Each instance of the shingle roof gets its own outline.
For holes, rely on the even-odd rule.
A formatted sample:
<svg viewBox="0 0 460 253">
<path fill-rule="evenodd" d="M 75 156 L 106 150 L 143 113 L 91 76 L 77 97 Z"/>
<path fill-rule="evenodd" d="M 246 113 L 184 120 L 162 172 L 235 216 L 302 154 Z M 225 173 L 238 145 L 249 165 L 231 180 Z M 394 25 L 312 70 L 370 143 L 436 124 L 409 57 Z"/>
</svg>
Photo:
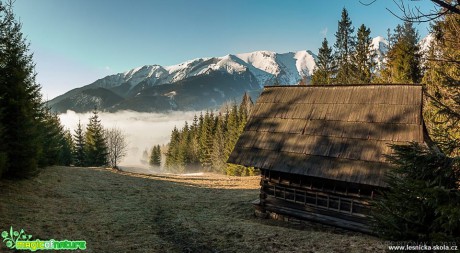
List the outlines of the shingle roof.
<svg viewBox="0 0 460 253">
<path fill-rule="evenodd" d="M 266 87 L 257 101 L 250 118 L 231 155 L 227 162 L 271 170 L 376 186 L 385 186 L 383 173 L 390 168 L 384 157 L 392 151 L 387 144 L 402 144 L 411 141 L 424 142 L 422 111 L 422 85 L 348 85 L 328 86 L 276 86 Z"/>
</svg>

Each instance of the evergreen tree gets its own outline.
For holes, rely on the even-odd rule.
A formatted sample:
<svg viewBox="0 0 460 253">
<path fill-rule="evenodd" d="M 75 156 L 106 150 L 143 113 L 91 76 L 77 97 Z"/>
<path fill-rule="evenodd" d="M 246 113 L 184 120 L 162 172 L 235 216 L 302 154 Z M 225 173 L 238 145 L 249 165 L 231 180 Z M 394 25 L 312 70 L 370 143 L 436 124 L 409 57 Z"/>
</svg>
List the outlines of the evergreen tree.
<svg viewBox="0 0 460 253">
<path fill-rule="evenodd" d="M 199 157 L 199 123 L 198 118 L 195 114 L 192 124 L 190 128 L 190 151 L 189 149 L 190 155 L 190 163 L 192 166 L 196 166 L 200 164 Z"/>
<path fill-rule="evenodd" d="M 179 148 L 180 142 L 180 133 L 176 127 L 174 127 L 173 131 L 172 131 L 166 159 L 166 167 L 170 168 L 174 170 L 181 170 L 184 165 L 183 165 L 179 163 L 183 160 L 180 156 L 180 152 Z"/>
<path fill-rule="evenodd" d="M 155 147 L 154 145 L 151 151 L 151 155 L 150 157 L 149 164 L 152 166 L 156 166 L 160 167 L 161 165 L 161 150 L 160 145 L 156 145 Z"/>
<path fill-rule="evenodd" d="M 425 66 L 426 70 L 423 80 L 427 88 L 425 93 L 427 100 L 424 107 L 424 117 L 430 134 L 446 154 L 453 156 L 460 156 L 460 130 L 459 126 L 460 118 L 460 37 L 460 14 L 446 14 L 433 24 L 432 31 L 434 38 L 430 47 Z"/>
<path fill-rule="evenodd" d="M 393 83 L 420 83 L 422 75 L 421 62 L 421 56 L 419 49 L 418 42 L 419 38 L 418 34 L 413 26 L 411 22 L 405 22 L 403 26 L 398 25 L 395 30 L 390 40 L 391 42 L 391 46 L 388 51 L 386 57 L 386 64 L 381 72 L 381 76 L 378 82 Z"/>
<path fill-rule="evenodd" d="M 180 152 L 182 154 L 181 156 L 183 160 L 182 162 L 187 165 L 188 164 L 190 164 L 191 160 L 191 142 L 192 136 L 191 131 L 188 125 L 188 122 L 186 121 L 184 126 L 181 132 Z"/>
<path fill-rule="evenodd" d="M 207 111 L 204 117 L 203 124 L 200 135 L 200 143 L 199 141 L 200 149 L 200 161 L 201 165 L 205 170 L 210 171 L 212 168 L 212 164 L 211 157 L 213 141 L 213 133 L 214 117 L 212 112 L 210 113 Z"/>
<path fill-rule="evenodd" d="M 216 115 L 212 112 L 207 111 L 204 116 L 201 112 L 200 117 L 195 116 L 191 126 L 186 122 L 185 126 L 180 131 L 176 128 L 172 131 L 166 159 L 165 168 L 175 172 L 180 172 L 189 171 L 196 168 L 196 164 L 206 171 L 225 172 L 230 175 L 252 175 L 255 173 L 254 168 L 247 168 L 242 166 L 227 164 L 226 162 L 240 134 L 242 133 L 252 109 L 253 103 L 248 94 L 245 94 L 239 106 L 233 102 L 231 110 L 227 106 L 225 110 Z"/>
<path fill-rule="evenodd" d="M 328 42 L 326 38 L 324 38 L 321 48 L 320 47 L 317 59 L 317 66 L 314 71 L 312 77 L 312 84 L 332 84 L 335 73 L 334 58 L 332 54 L 332 49 L 328 46 Z"/>
<path fill-rule="evenodd" d="M 74 142 L 73 155 L 75 166 L 85 166 L 86 164 L 86 158 L 85 149 L 86 151 L 85 144 L 85 135 L 83 131 L 83 127 L 80 120 L 79 121 L 77 127 L 74 132 L 73 139 L 74 137 Z"/>
<path fill-rule="evenodd" d="M 341 15 L 341 19 L 338 23 L 338 29 L 335 35 L 336 39 L 335 48 L 335 60 L 337 64 L 337 73 L 336 77 L 335 82 L 339 84 L 349 84 L 353 82 L 352 74 L 354 69 L 351 59 L 351 57 L 354 51 L 355 43 L 355 37 L 353 36 L 354 28 L 350 19 L 348 15 L 348 12 L 344 7 Z"/>
<path fill-rule="evenodd" d="M 218 121 L 217 123 L 215 135 L 213 139 L 213 147 L 211 157 L 211 161 L 213 170 L 219 172 L 224 172 L 226 165 L 226 161 L 228 158 L 225 151 L 225 135 L 224 130 L 225 132 L 224 122 L 222 117 L 217 117 Z"/>
<path fill-rule="evenodd" d="M 102 166 L 107 164 L 108 147 L 107 146 L 104 133 L 104 129 L 99 118 L 97 110 L 94 110 L 92 115 L 89 120 L 89 124 L 87 126 L 85 134 L 85 149 L 86 161 L 88 166 Z"/>
<path fill-rule="evenodd" d="M 460 160 L 450 158 L 433 148 L 430 149 L 415 143 L 408 145 L 393 145 L 394 154 L 389 157 L 390 162 L 394 164 L 395 168 L 389 171 L 387 181 L 390 190 L 384 192 L 382 196 L 378 197 L 375 202 L 372 214 L 375 220 L 375 230 L 384 237 L 393 240 L 401 240 L 443 242 L 447 241 L 460 243 L 460 192 L 459 188 L 460 170 Z"/>
<path fill-rule="evenodd" d="M 1 178 L 4 171 L 6 171 L 7 159 L 7 154 L 5 149 L 5 145 L 6 146 L 4 142 L 0 142 L 0 178 Z M 1 121 L 0 124 L 0 139 L 3 140 L 4 140 L 4 129 L 1 124 Z M 0 118 L 2 118 L 1 113 L 0 111 Z"/>
<path fill-rule="evenodd" d="M 242 101 L 241 101 L 239 109 L 241 113 L 246 117 L 244 118 L 248 118 L 251 112 L 252 108 L 254 104 L 252 100 L 252 99 L 246 91 L 243 96 Z"/>
<path fill-rule="evenodd" d="M 71 134 L 70 130 L 64 130 L 63 136 L 64 136 L 60 141 L 60 149 L 58 157 L 58 164 L 61 165 L 70 166 L 73 162 L 73 148 L 75 145 L 72 138 L 72 134 Z"/>
<path fill-rule="evenodd" d="M 237 140 L 239 137 L 239 122 L 238 111 L 238 107 L 234 104 L 231 109 L 228 113 L 227 127 L 226 142 L 226 154 L 230 155 L 233 150 Z"/>
<path fill-rule="evenodd" d="M 42 119 L 39 124 L 41 126 L 39 130 L 40 136 L 40 142 L 42 147 L 40 151 L 39 166 L 42 167 L 58 164 L 63 147 L 65 135 L 65 132 L 60 122 L 59 117 L 48 108 L 43 109 Z"/>
<path fill-rule="evenodd" d="M 352 58 L 352 64 L 356 70 L 353 73 L 354 79 L 354 83 L 362 84 L 366 84 L 371 83 L 372 77 L 372 72 L 375 66 L 375 64 L 373 60 L 376 54 L 372 48 L 372 39 L 370 36 L 371 30 L 363 24 L 357 29 L 357 39 L 356 44 L 355 51 Z"/>
<path fill-rule="evenodd" d="M 40 122 L 42 103 L 40 92 L 40 87 L 35 80 L 34 63 L 26 41 L 21 31 L 21 24 L 16 21 L 12 9 L 12 3 L 5 5 L 0 2 L 0 107 L 2 111 L 0 123 L 3 127 L 3 137 L 2 141 L 4 146 L 3 153 L 4 158 L 3 162 L 8 161 L 4 168 L 4 176 L 13 177 L 26 177 L 35 173 L 40 158 L 39 155 L 42 148 L 40 141 L 40 133 L 37 127 Z"/>
</svg>

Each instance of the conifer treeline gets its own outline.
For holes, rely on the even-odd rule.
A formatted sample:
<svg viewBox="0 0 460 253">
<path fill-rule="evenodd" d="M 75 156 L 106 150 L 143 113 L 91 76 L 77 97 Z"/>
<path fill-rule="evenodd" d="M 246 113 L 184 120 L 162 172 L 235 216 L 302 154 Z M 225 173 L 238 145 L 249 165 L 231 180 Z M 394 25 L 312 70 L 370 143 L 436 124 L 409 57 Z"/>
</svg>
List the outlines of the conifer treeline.
<svg viewBox="0 0 460 253">
<path fill-rule="evenodd" d="M 388 38 L 389 43 L 383 66 L 377 66 L 375 59 L 377 52 L 372 47 L 371 30 L 363 24 L 359 26 L 355 36 L 355 29 L 346 9 L 344 8 L 341 15 L 341 19 L 338 23 L 338 28 L 335 35 L 336 41 L 332 48 L 325 37 L 318 54 L 317 65 L 312 77 L 312 84 L 357 84 L 380 83 L 417 83 L 421 82 L 422 72 L 421 55 L 418 43 L 419 36 L 412 24 L 409 22 L 399 25 L 395 28 L 392 34 L 389 29 Z"/>
<path fill-rule="evenodd" d="M 182 129 L 173 128 L 168 149 L 166 155 L 165 167 L 169 170 L 180 173 L 188 171 L 192 171 L 203 170 L 211 172 L 225 173 L 231 175 L 254 175 L 254 169 L 232 164 L 227 164 L 226 162 L 238 139 L 244 128 L 253 105 L 251 98 L 245 93 L 239 107 L 235 102 L 232 106 L 227 106 L 218 113 L 207 111 L 199 116 L 195 115 L 193 121 L 190 125 L 187 121 Z"/>
</svg>

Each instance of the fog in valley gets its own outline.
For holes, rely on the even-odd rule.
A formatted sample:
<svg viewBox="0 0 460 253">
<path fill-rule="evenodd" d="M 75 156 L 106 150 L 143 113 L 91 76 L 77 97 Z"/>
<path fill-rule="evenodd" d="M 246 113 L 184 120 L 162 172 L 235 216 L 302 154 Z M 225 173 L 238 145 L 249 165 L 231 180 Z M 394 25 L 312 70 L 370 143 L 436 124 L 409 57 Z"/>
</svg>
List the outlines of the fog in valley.
<svg viewBox="0 0 460 253">
<path fill-rule="evenodd" d="M 200 111 L 189 111 L 185 112 L 179 111 L 175 111 L 167 113 L 148 113 L 129 111 L 122 111 L 114 113 L 99 112 L 99 117 L 105 129 L 116 127 L 122 130 L 125 134 L 128 145 L 128 149 L 127 156 L 121 161 L 120 165 L 125 166 L 130 166 L 143 167 L 147 165 L 141 163 L 141 161 L 144 150 L 150 151 L 153 145 L 161 144 L 159 145 L 168 144 L 171 132 L 175 126 L 179 129 L 183 127 L 187 120 L 190 124 L 193 119 L 194 115 L 199 115 Z M 77 113 L 73 111 L 69 111 L 59 115 L 61 121 L 65 128 L 69 129 L 73 135 L 79 121 L 80 120 L 85 129 L 92 114 L 91 112 L 83 113 Z"/>
</svg>

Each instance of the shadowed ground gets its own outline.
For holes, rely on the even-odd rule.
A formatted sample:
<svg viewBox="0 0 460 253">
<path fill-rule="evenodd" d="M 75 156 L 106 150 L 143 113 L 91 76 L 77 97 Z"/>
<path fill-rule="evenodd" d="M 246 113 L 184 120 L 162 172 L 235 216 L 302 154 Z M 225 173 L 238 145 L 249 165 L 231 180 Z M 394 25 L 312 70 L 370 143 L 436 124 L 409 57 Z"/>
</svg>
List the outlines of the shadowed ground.
<svg viewBox="0 0 460 253">
<path fill-rule="evenodd" d="M 259 177 L 232 177 L 210 174 L 181 176 L 177 175 L 142 175 L 108 169 L 68 167 L 51 167 L 44 169 L 39 176 L 30 180 L 16 181 L 0 180 L 0 232 L 12 226 L 16 230 L 24 229 L 27 234 L 33 235 L 32 239 L 79 240 L 87 240 L 87 250 L 82 252 L 370 252 L 384 252 L 385 248 L 382 241 L 374 237 L 315 224 L 303 226 L 277 221 L 255 218 L 250 202 L 258 197 Z M 0 252 L 9 252 L 1 242 Z"/>
</svg>

